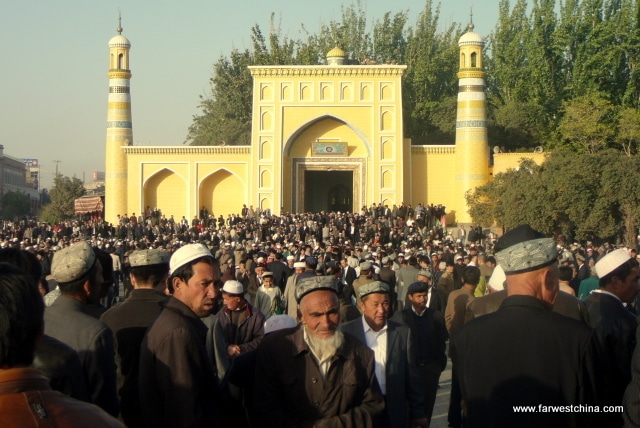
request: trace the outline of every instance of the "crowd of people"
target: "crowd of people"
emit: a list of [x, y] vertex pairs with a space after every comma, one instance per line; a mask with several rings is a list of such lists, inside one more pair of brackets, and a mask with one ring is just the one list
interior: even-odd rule
[[[359, 213], [312, 213], [275, 215], [244, 206], [240, 213], [219, 221], [203, 207], [198, 218], [175, 220], [149, 208], [142, 216], [121, 215], [117, 225], [107, 225], [98, 218], [80, 219], [53, 226], [35, 221], [2, 222], [0, 244], [0, 311], [6, 311], [6, 322], [0, 323], [0, 421], [3, 426], [36, 426], [30, 421], [63, 418], [104, 426], [278, 426], [429, 427], [440, 377], [447, 364], [447, 341], [453, 368], [448, 420], [449, 426], [623, 426], [640, 426], [640, 351], [635, 357], [638, 273], [636, 249], [567, 241], [562, 237], [548, 238], [524, 225], [499, 237], [479, 227], [446, 227], [444, 207], [402, 205], [372, 206]], [[516, 413], [513, 406], [587, 406], [589, 411]], [[29, 399], [42, 391], [53, 399]], [[606, 407], [619, 410], [601, 414]]]

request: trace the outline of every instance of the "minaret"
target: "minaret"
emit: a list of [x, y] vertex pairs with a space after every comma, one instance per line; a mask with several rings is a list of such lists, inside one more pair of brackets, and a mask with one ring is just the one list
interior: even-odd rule
[[109, 41], [109, 89], [107, 119], [106, 155], [105, 178], [105, 221], [116, 224], [118, 214], [130, 214], [127, 209], [127, 158], [122, 146], [131, 145], [133, 140], [130, 89], [130, 80], [132, 75], [129, 68], [129, 53], [131, 45], [128, 39], [122, 35], [121, 19], [119, 17], [118, 34]]
[[468, 27], [468, 31], [459, 39], [460, 55], [460, 62], [458, 75], [459, 81], [457, 104], [455, 163], [456, 219], [458, 223], [470, 223], [471, 219], [464, 196], [466, 192], [487, 183], [489, 179], [489, 148], [488, 144], [485, 84], [485, 75], [482, 55], [484, 43], [482, 37], [473, 31], [474, 26], [472, 20]]

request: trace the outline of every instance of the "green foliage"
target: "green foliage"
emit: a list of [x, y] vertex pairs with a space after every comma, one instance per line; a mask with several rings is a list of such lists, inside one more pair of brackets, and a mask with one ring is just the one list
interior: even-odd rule
[[72, 178], [59, 174], [54, 179], [53, 187], [49, 193], [51, 198], [51, 203], [43, 208], [43, 214], [49, 217], [55, 218], [57, 222], [74, 216], [74, 205], [75, 199], [85, 195], [86, 191], [80, 179], [73, 177]]
[[9, 191], [2, 196], [2, 217], [8, 219], [12, 219], [16, 217], [23, 217], [31, 213], [31, 199], [29, 195], [24, 193], [12, 191]]
[[636, 190], [640, 177], [640, 158], [630, 157], [619, 151], [607, 150], [594, 154], [579, 154], [558, 150], [548, 156], [545, 163], [539, 166], [529, 160], [523, 160], [518, 168], [497, 175], [493, 181], [466, 194], [466, 198], [473, 220], [488, 226], [494, 222], [508, 229], [525, 223], [549, 235], [558, 233], [581, 240], [598, 240], [613, 239], [633, 246], [640, 219], [640, 195]]
[[[529, 150], [536, 146], [557, 150], [568, 149], [576, 153], [593, 153], [610, 148], [620, 149], [631, 155], [636, 153], [639, 135], [637, 113], [640, 109], [640, 0], [500, 0], [498, 21], [494, 31], [486, 35], [485, 62], [490, 144], [510, 151]], [[321, 24], [318, 33], [310, 33], [302, 23], [298, 35], [289, 36], [284, 34], [276, 17], [272, 14], [268, 33], [256, 25], [250, 29], [250, 49], [235, 49], [215, 62], [210, 82], [211, 92], [200, 97], [200, 114], [194, 116], [185, 141], [192, 145], [250, 145], [251, 139], [252, 78], [247, 67], [254, 65], [324, 65], [326, 53], [337, 45], [346, 51], [349, 64], [395, 63], [408, 65], [403, 80], [403, 102], [404, 136], [412, 139], [413, 144], [452, 144], [455, 139], [455, 102], [457, 94], [458, 40], [466, 25], [458, 23], [440, 24], [440, 5], [428, 0], [414, 23], [409, 21], [407, 11], [385, 13], [378, 19], [368, 22], [363, 4], [359, 2], [343, 8], [340, 18]]]

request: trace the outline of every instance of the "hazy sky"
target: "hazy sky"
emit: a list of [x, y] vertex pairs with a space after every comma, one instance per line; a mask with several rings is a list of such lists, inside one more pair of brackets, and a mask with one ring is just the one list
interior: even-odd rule
[[[340, 18], [342, 5], [353, 4], [348, 0], [325, 0], [318, 2], [303, 0], [185, 0], [181, 1], [151, 0], [55, 0], [0, 0], [1, 69], [0, 74], [0, 141], [6, 154], [19, 158], [36, 158], [41, 162], [41, 186], [50, 188], [58, 159], [59, 173], [91, 181], [93, 170], [104, 171], [108, 84], [108, 42], [116, 33], [118, 9], [122, 12], [123, 34], [131, 41], [130, 66], [133, 75], [131, 87], [134, 145], [182, 145], [193, 116], [199, 113], [199, 95], [208, 95], [213, 63], [222, 55], [227, 55], [233, 47], [243, 49], [250, 46], [250, 28], [257, 23], [267, 33], [272, 11], [278, 16], [284, 34], [298, 39], [301, 23], [311, 32], [317, 31], [321, 23]], [[475, 31], [486, 37], [494, 28], [498, 13], [498, 0], [444, 0], [441, 6], [440, 21], [443, 28], [451, 22], [468, 23], [470, 7], [474, 7]], [[420, 0], [363, 1], [370, 25], [385, 12], [409, 11], [409, 24], [413, 24], [418, 13], [423, 10], [425, 2]]]

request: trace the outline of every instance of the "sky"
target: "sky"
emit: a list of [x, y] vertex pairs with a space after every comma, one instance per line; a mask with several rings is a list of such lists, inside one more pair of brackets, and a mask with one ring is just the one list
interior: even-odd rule
[[[132, 43], [130, 55], [133, 138], [134, 145], [182, 146], [194, 115], [200, 114], [198, 97], [208, 95], [213, 65], [220, 56], [227, 55], [234, 48], [250, 48], [250, 28], [258, 23], [265, 34], [269, 30], [271, 13], [275, 13], [284, 35], [298, 39], [302, 23], [311, 32], [317, 32], [322, 23], [341, 19], [341, 7], [353, 4], [352, 0], [325, 0], [313, 3], [306, 0], [185, 0], [181, 1], [153, 0], [55, 0], [0, 0], [0, 38], [3, 42], [0, 47], [0, 141], [4, 148], [4, 153], [13, 157], [38, 159], [41, 167], [41, 187], [50, 188], [57, 168], [59, 173], [91, 182], [94, 170], [104, 171], [108, 86], [108, 42], [117, 32], [119, 9], [122, 16], [123, 33]], [[453, 22], [467, 24], [472, 6], [475, 31], [487, 37], [497, 22], [499, 0], [445, 0], [441, 3], [440, 22], [443, 29]], [[359, 0], [367, 14], [369, 27], [386, 12], [408, 11], [410, 26], [425, 6], [424, 0]]]

